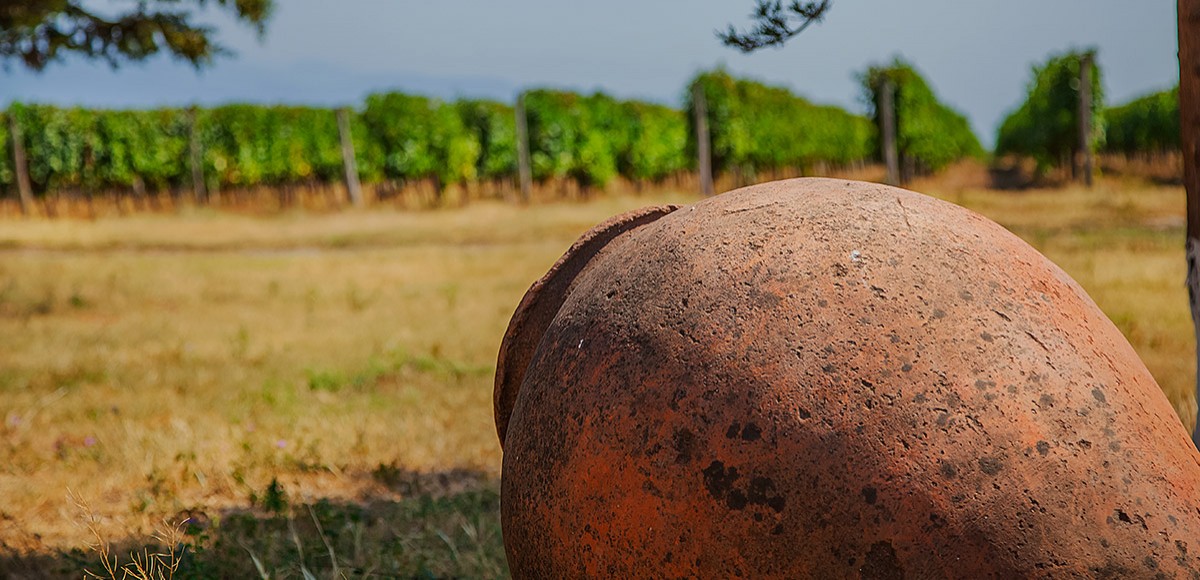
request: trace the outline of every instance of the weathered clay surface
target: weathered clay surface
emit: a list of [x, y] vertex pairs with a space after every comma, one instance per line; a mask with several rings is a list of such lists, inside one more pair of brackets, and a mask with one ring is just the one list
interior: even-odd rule
[[873, 184], [808, 178], [740, 189], [669, 213], [663, 208], [597, 228], [616, 235], [586, 236], [524, 300], [505, 339], [497, 382], [497, 420], [503, 445], [502, 519], [509, 564], [518, 577], [793, 577], [934, 578], [947, 577], [1200, 577], [1200, 458], [1151, 376], [1122, 336], [1070, 277], [1016, 237], [975, 213], [912, 192]]

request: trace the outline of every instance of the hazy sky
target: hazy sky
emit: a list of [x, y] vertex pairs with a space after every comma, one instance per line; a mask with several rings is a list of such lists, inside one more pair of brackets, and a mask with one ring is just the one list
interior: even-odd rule
[[[618, 96], [678, 104], [686, 80], [699, 70], [722, 63], [732, 72], [787, 86], [812, 99], [862, 111], [855, 73], [898, 54], [917, 64], [943, 100], [967, 114], [984, 144], [990, 145], [1002, 116], [1022, 101], [1031, 66], [1057, 51], [1097, 46], [1110, 102], [1119, 102], [1178, 82], [1174, 0], [836, 0], [826, 22], [811, 28], [782, 49], [770, 49], [747, 56], [720, 45], [713, 32], [728, 23], [745, 24], [753, 0], [277, 0], [277, 10], [263, 39], [248, 28], [214, 16], [220, 40], [238, 53], [199, 73], [184, 64], [162, 58], [114, 71], [104, 64], [72, 60], [35, 75], [13, 66], [0, 73], [0, 104], [14, 100], [120, 107], [244, 101], [269, 103], [354, 104], [370, 92], [394, 88], [448, 98], [463, 95], [509, 99], [522, 87], [548, 86], [587, 90], [602, 89]], [[129, 4], [131, 0], [96, 0], [93, 4]]]

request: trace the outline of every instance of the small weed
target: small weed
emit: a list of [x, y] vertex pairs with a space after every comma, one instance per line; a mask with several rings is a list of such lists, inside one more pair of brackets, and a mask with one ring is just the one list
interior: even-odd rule
[[71, 293], [68, 299], [68, 304], [73, 308], [77, 310], [85, 309], [91, 306], [91, 304], [77, 289]]
[[288, 506], [288, 499], [286, 493], [277, 478], [273, 478], [264, 493], [260, 496], [252, 492], [249, 499], [251, 504], [259, 507], [268, 512], [278, 514], [284, 512]]
[[94, 541], [91, 547], [101, 561], [102, 571], [98, 573], [88, 569], [84, 570], [84, 577], [99, 580], [169, 580], [174, 578], [182, 563], [184, 554], [183, 539], [183, 522], [171, 526], [165, 520], [153, 537], [160, 547], [153, 549], [146, 547], [130, 553], [128, 562], [122, 563], [111, 552], [111, 545], [103, 536], [99, 530], [100, 519], [92, 509], [87, 501], [72, 492], [69, 497], [80, 511], [83, 523], [91, 535]]
[[311, 391], [325, 391], [335, 393], [341, 390], [345, 380], [340, 374], [331, 371], [311, 370], [307, 370], [307, 378], [308, 386]]
[[365, 293], [358, 285], [351, 283], [348, 287], [346, 293], [346, 299], [349, 309], [354, 312], [360, 312], [371, 306], [378, 299], [379, 293], [375, 292], [370, 294]]
[[250, 337], [248, 329], [243, 324], [230, 340], [230, 349], [231, 357], [236, 360], [247, 360], [247, 356], [249, 351], [250, 341]]

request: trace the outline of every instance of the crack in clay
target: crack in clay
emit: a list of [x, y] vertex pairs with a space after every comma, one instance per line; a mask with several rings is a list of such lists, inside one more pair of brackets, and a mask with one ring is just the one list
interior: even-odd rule
[[896, 197], [896, 201], [900, 207], [902, 211], [902, 216], [907, 227], [910, 232], [912, 231], [912, 226], [910, 222], [908, 217], [907, 210], [899, 197]]
[[1047, 352], [1050, 352], [1050, 350], [1045, 343], [1042, 342], [1039, 338], [1029, 331], [1025, 331], [1025, 333]]
[[777, 201], [773, 201], [766, 203], [747, 207], [731, 209], [726, 209], [725, 214], [727, 215], [760, 209], [774, 205], [777, 205], [781, 202]]

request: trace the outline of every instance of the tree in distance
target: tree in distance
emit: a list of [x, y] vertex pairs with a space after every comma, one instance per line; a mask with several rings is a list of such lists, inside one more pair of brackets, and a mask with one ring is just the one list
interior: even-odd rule
[[196, 11], [211, 5], [230, 13], [239, 20], [252, 26], [261, 34], [273, 8], [273, 0], [142, 0], [127, 8], [110, 10], [104, 13], [83, 0], [4, 0], [0, 5], [0, 59], [6, 66], [15, 59], [31, 70], [38, 71], [70, 54], [108, 62], [113, 68], [126, 61], [140, 61], [160, 53], [167, 53], [198, 68], [210, 63], [215, 56], [227, 54], [228, 50], [215, 41], [213, 27], [196, 21]]

